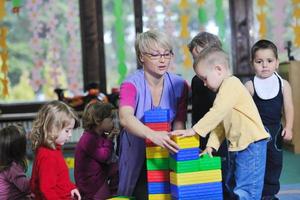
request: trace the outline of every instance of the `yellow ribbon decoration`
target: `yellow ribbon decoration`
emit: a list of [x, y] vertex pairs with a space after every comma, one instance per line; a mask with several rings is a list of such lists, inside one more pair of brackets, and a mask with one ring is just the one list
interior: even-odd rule
[[267, 5], [267, 1], [265, 0], [257, 0], [257, 4], [259, 8], [260, 6], [260, 12], [256, 15], [257, 17], [257, 19], [259, 23], [259, 34], [260, 38], [264, 38], [266, 37], [267, 29], [267, 21], [266, 14], [263, 9], [263, 7]]
[[7, 72], [8, 74], [8, 65], [5, 63], [7, 62], [2, 60], [3, 63], [1, 68], [1, 72], [6, 74]]
[[5, 6], [5, 2], [7, 1], [4, 0], [0, 0], [0, 20], [2, 20], [6, 14]]
[[2, 92], [2, 96], [6, 97], [4, 96], [8, 96], [9, 92], [8, 94], [8, 79], [6, 78], [2, 79], [1, 80], [3, 87]]
[[197, 4], [200, 6], [203, 6], [205, 4], [205, 0], [197, 0]]
[[267, 0], [257, 0], [257, 3], [259, 7], [262, 7], [267, 5]]
[[298, 23], [300, 16], [300, 10], [299, 6], [300, 0], [294, 0], [292, 1], [293, 5], [293, 16], [296, 20], [295, 21], [295, 25], [293, 26], [292, 27], [294, 31], [294, 41], [295, 47], [300, 47], [300, 25]]
[[300, 47], [300, 26], [298, 25], [294, 26], [293, 28], [295, 35], [294, 43], [296, 47]]
[[185, 15], [183, 15], [180, 17], [181, 25], [182, 29], [181, 30], [180, 37], [184, 38], [188, 38], [189, 36], [188, 28], [189, 16]]
[[188, 8], [188, 1], [186, 0], [181, 0], [179, 4], [179, 6], [181, 9], [185, 9]]
[[184, 67], [188, 69], [192, 67], [192, 61], [188, 47], [185, 45], [183, 46], [182, 46], [184, 54], [184, 59], [183, 63]]
[[[3, 26], [1, 27], [0, 28], [0, 47], [2, 48], [1, 57], [1, 61], [2, 63], [0, 67], [1, 67], [1, 71], [3, 74], [3, 78], [1, 78], [1, 82], [3, 86], [2, 89], [2, 95], [3, 97], [8, 96], [8, 82], [9, 84], [8, 75], [8, 64], [7, 66], [8, 53], [7, 49], [6, 38], [8, 30], [7, 27]], [[0, 1], [0, 20], [2, 20], [6, 14], [5, 6], [5, 2], [7, 1], [1, 0]]]
[[257, 17], [260, 25], [259, 30], [260, 39], [261, 38], [265, 38], [267, 30], [266, 29], [267, 25], [266, 18], [266, 14], [264, 13], [261, 13], [257, 14]]
[[295, 18], [300, 18], [300, 8], [294, 8], [293, 15]]

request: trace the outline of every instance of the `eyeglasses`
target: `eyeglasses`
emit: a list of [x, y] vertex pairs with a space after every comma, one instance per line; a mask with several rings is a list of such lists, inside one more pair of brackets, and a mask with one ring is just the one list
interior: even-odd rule
[[143, 54], [147, 55], [151, 60], [159, 60], [163, 57], [165, 59], [172, 59], [170, 58], [174, 55], [173, 54], [170, 50], [170, 52], [164, 53], [163, 54], [159, 53], [155, 54], [144, 52]]

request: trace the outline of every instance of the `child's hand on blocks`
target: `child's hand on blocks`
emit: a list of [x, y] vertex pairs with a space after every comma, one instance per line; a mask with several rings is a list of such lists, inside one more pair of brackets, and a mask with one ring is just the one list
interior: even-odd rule
[[196, 133], [191, 127], [190, 129], [182, 130], [176, 130], [171, 132], [170, 134], [173, 136], [186, 137], [195, 135]]
[[211, 157], [213, 157], [212, 152], [213, 154], [214, 150], [212, 147], [206, 147], [206, 149], [200, 153], [200, 157], [203, 155], [207, 154]]

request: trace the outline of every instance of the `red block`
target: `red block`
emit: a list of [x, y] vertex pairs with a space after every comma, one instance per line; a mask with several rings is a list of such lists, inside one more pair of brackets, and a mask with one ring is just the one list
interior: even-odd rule
[[[145, 125], [155, 131], [168, 131], [168, 133], [171, 129], [170, 123], [166, 122], [161, 122], [159, 123], [145, 123]], [[156, 145], [152, 142], [150, 140], [146, 139], [145, 142], [146, 142], [146, 146], [158, 146]]]
[[171, 129], [170, 123], [166, 122], [163, 122], [159, 123], [146, 123], [144, 124], [153, 130], [158, 131], [170, 131]]
[[148, 182], [166, 182], [170, 181], [169, 175], [170, 171], [168, 170], [154, 170], [152, 171], [148, 170], [147, 172], [147, 176]]
[[147, 139], [145, 139], [146, 146], [149, 147], [154, 146], [158, 146], [151, 141], [152, 140]]

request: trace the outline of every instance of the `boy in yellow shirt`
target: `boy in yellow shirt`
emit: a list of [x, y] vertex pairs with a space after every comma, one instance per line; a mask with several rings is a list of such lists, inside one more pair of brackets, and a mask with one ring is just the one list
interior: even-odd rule
[[[207, 114], [202, 118], [190, 129], [173, 131], [170, 135], [184, 136], [191, 136], [197, 133], [204, 138], [211, 131], [206, 149], [202, 152], [212, 155], [212, 150], [217, 150], [225, 138], [228, 140], [229, 160], [229, 168], [228, 177], [225, 177], [228, 183], [229, 190], [239, 199], [250, 199], [257, 200], [261, 198], [265, 169], [267, 140], [270, 136], [265, 130], [261, 120], [260, 116], [251, 96], [239, 79], [233, 76], [230, 71], [228, 55], [221, 49], [217, 47], [208, 47], [201, 52], [194, 62], [194, 70], [198, 77], [203, 80], [205, 86], [217, 93], [213, 106]], [[229, 181], [234, 179], [236, 185], [229, 185]]]

